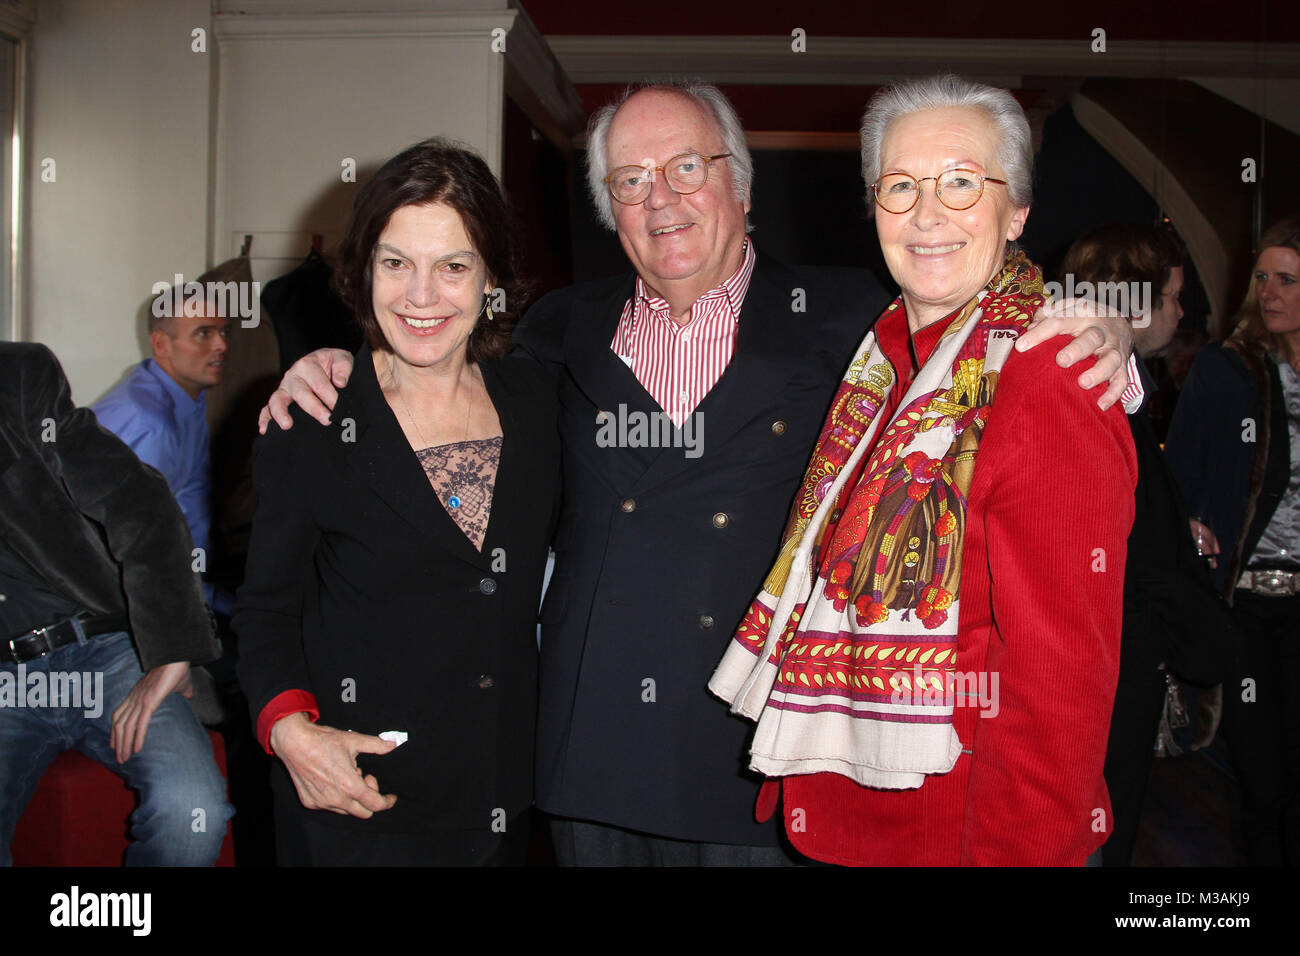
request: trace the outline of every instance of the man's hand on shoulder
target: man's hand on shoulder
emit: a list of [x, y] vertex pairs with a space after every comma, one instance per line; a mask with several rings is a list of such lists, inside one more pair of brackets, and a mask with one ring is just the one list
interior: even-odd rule
[[1115, 312], [1085, 300], [1072, 299], [1045, 305], [1036, 313], [1030, 326], [1017, 340], [1015, 349], [1025, 351], [1062, 334], [1071, 336], [1075, 340], [1057, 353], [1057, 364], [1067, 368], [1094, 354], [1098, 361], [1078, 378], [1078, 385], [1085, 390], [1107, 382], [1106, 390], [1098, 400], [1098, 406], [1105, 410], [1120, 399], [1131, 381], [1128, 371], [1129, 359], [1133, 352], [1133, 336], [1129, 322]]
[[272, 417], [283, 430], [292, 429], [292, 418], [289, 411], [290, 405], [297, 403], [304, 412], [328, 426], [331, 412], [338, 398], [337, 389], [346, 385], [353, 370], [353, 356], [346, 351], [335, 349], [319, 349], [301, 358], [291, 366], [264, 408], [259, 413], [258, 425], [260, 434], [264, 434]]
[[153, 667], [144, 674], [113, 714], [110, 746], [114, 749], [119, 763], [123, 763], [143, 748], [150, 719], [167, 695], [176, 691], [188, 698], [194, 696], [190, 680], [190, 665], [186, 660]]

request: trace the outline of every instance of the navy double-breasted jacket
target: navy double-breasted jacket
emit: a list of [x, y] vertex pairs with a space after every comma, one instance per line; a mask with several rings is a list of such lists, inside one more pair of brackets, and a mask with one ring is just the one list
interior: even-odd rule
[[773, 560], [791, 501], [849, 355], [889, 299], [873, 276], [860, 270], [790, 267], [760, 254], [742, 309], [734, 355], [722, 378], [697, 407], [690, 448], [663, 441], [663, 429], [636, 429], [663, 412], [610, 347], [623, 306], [634, 291], [634, 276], [596, 281], [549, 294], [527, 313], [516, 337], [557, 378], [563, 453], [563, 505], [555, 539], [556, 565], [543, 610], [536, 783], [538, 807], [551, 813], [685, 840], [761, 845], [775, 842], [775, 828], [753, 822], [758, 779], [746, 769], [750, 728], [707, 691], [706, 683]]

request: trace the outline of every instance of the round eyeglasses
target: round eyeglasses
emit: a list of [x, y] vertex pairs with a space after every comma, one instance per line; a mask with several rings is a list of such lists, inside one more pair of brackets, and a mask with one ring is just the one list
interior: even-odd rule
[[707, 182], [710, 163], [733, 155], [729, 153], [706, 156], [693, 152], [676, 155], [661, 166], [644, 166], [630, 165], [618, 167], [604, 178], [612, 197], [621, 204], [634, 205], [643, 202], [649, 196], [656, 172], [662, 171], [668, 185], [678, 194], [689, 194], [697, 191]]
[[934, 177], [924, 177], [919, 180], [905, 173], [888, 173], [870, 185], [878, 205], [887, 212], [901, 214], [910, 211], [917, 203], [920, 193], [920, 184], [928, 180], [936, 181], [936, 196], [943, 205], [955, 211], [965, 210], [973, 206], [981, 198], [985, 182], [1007, 185], [1006, 181], [985, 176], [973, 170], [962, 168], [954, 168]]

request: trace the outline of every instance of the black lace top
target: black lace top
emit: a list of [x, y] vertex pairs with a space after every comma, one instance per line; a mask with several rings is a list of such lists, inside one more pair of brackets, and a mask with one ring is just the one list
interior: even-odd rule
[[447, 512], [475, 546], [481, 550], [490, 515], [495, 481], [500, 460], [502, 436], [491, 438], [463, 441], [426, 448], [415, 452], [432, 486]]

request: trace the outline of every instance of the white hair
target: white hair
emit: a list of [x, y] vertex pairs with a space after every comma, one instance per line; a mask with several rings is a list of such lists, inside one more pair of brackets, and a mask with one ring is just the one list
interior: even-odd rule
[[717, 124], [723, 145], [723, 151], [731, 154], [729, 159], [732, 187], [737, 200], [743, 202], [748, 199], [754, 176], [752, 157], [746, 144], [744, 131], [736, 111], [725, 95], [714, 85], [696, 81], [689, 82], [668, 81], [629, 86], [618, 100], [601, 108], [594, 113], [589, 123], [587, 153], [587, 182], [590, 196], [601, 222], [610, 230], [616, 229], [611, 196], [604, 178], [608, 175], [607, 141], [609, 129], [618, 110], [635, 94], [648, 91], [675, 93], [691, 100], [711, 115]]
[[[977, 83], [952, 74], [940, 74], [920, 79], [901, 82], [878, 91], [872, 98], [863, 117], [861, 128], [861, 163], [864, 180], [869, 185], [880, 177], [882, 141], [891, 123], [911, 113], [938, 108], [972, 108], [984, 111], [993, 122], [998, 134], [998, 160], [1005, 178], [1010, 200], [1015, 207], [1029, 206], [1032, 200], [1033, 149], [1029, 125], [1022, 108], [1009, 91]], [[867, 188], [868, 207], [874, 211], [873, 192]]]

